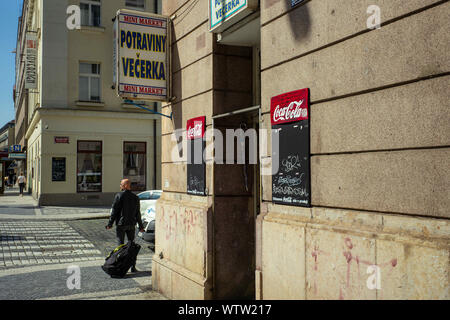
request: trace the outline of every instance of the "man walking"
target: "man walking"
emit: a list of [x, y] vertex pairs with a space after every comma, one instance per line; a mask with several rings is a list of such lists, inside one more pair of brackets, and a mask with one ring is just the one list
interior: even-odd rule
[[17, 182], [19, 186], [20, 193], [20, 197], [21, 195], [23, 198], [23, 193], [25, 186], [26, 180], [25, 175], [24, 177], [22, 172], [21, 172], [19, 177], [17, 178]]
[[[127, 179], [122, 179], [120, 186], [121, 192], [116, 195], [112, 206], [111, 215], [106, 229], [111, 229], [115, 221], [116, 224], [116, 233], [118, 245], [124, 244], [126, 234], [128, 241], [133, 241], [135, 237], [135, 225], [137, 223], [141, 232], [144, 232], [144, 227], [141, 218], [139, 197], [132, 192], [131, 191], [131, 182]], [[137, 264], [135, 260], [130, 272], [137, 272], [135, 265]]]

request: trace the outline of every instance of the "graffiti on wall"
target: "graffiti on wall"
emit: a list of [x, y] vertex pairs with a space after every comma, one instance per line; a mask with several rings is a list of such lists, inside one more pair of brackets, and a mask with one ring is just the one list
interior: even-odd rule
[[[338, 299], [345, 299], [360, 298], [364, 287], [370, 290], [381, 290], [381, 280], [385, 281], [389, 281], [392, 275], [393, 270], [397, 267], [398, 263], [397, 257], [381, 263], [377, 263], [363, 259], [358, 255], [354, 253], [354, 245], [350, 237], [346, 237], [343, 241], [343, 249], [341, 257], [346, 262], [341, 266], [336, 268], [336, 274], [341, 284], [339, 290], [339, 294]], [[317, 283], [319, 268], [319, 262], [326, 263], [330, 262], [331, 253], [321, 250], [318, 245], [314, 245], [311, 251], [311, 255], [313, 259], [313, 263], [312, 288], [314, 295], [318, 295], [318, 288]], [[357, 268], [357, 277], [352, 277], [354, 268]]]

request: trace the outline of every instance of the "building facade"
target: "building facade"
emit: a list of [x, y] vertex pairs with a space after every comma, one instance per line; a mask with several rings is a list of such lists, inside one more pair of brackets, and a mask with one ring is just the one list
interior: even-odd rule
[[[164, 193], [157, 205], [155, 254], [153, 260], [152, 286], [172, 299], [449, 299], [450, 181], [449, 35], [450, 27], [448, 16], [450, 3], [436, 0], [410, 1], [309, 0], [305, 1], [262, 0], [254, 7], [241, 12], [237, 5], [253, 1], [224, 1], [165, 0], [162, 13], [172, 19], [172, 65], [173, 101], [162, 106], [163, 113], [173, 113], [173, 120], [162, 119], [162, 186]], [[265, 169], [273, 167], [271, 101], [274, 96], [305, 88], [309, 89], [310, 110], [309, 124], [310, 206], [280, 204], [273, 200], [273, 176]], [[206, 131], [214, 129], [214, 139], [205, 137], [206, 150], [216, 150], [204, 159], [205, 195], [193, 195], [189, 191], [186, 133], [188, 120], [205, 116]], [[258, 164], [227, 164], [219, 161], [217, 132], [240, 129], [258, 129]], [[372, 27], [377, 14], [381, 14], [381, 26]], [[301, 141], [290, 143], [295, 149]]]
[[4, 125], [0, 130], [0, 151], [7, 152], [8, 152], [10, 146], [13, 146], [15, 143], [15, 121], [13, 120]]
[[[27, 171], [29, 190], [41, 205], [110, 205], [114, 194], [119, 190], [120, 180], [125, 177], [131, 179], [133, 191], [158, 189], [160, 185], [160, 117], [126, 103], [118, 97], [113, 86], [113, 20], [118, 9], [124, 8], [141, 11], [158, 12], [158, 1], [148, 0], [83, 0], [79, 1], [41, 0], [27, 0], [24, 5], [22, 20], [25, 25], [19, 42], [24, 42], [23, 37], [36, 38], [37, 60], [35, 89], [20, 89], [15, 101], [25, 100], [27, 113], [24, 117], [27, 123], [24, 137], [27, 147]], [[155, 110], [161, 109], [157, 104], [147, 102], [145, 107]], [[18, 78], [18, 85], [25, 80]]]
[[[14, 134], [16, 143], [21, 146], [23, 152], [26, 156], [27, 146], [25, 136], [26, 131], [28, 127], [28, 102], [29, 98], [28, 93], [29, 89], [25, 89], [25, 77], [26, 37], [26, 27], [29, 22], [24, 20], [26, 14], [23, 14], [18, 21], [15, 66], [15, 84], [13, 92], [13, 96], [15, 112], [15, 121], [16, 125]], [[26, 159], [16, 159], [17, 171], [22, 172], [27, 177]], [[28, 10], [29, 1], [23, 1], [22, 6], [22, 13], [26, 13]], [[27, 16], [28, 20], [31, 16]]]
[[[5, 183], [4, 178], [12, 176], [16, 170], [16, 166], [14, 164], [14, 160], [9, 158], [9, 152], [10, 148], [15, 144], [15, 121], [13, 120], [5, 124], [0, 130], [0, 179], [1, 177], [0, 186], [0, 194], [4, 193], [5, 187]], [[11, 183], [14, 181], [10, 181]]]

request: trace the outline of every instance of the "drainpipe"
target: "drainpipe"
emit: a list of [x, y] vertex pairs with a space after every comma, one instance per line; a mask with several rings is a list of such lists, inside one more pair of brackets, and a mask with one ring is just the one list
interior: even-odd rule
[[[154, 148], [153, 152], [154, 162], [154, 190], [158, 189], [157, 188], [157, 132], [156, 127], [157, 121], [158, 120], [154, 119], [153, 124], [154, 144], [153, 142]], [[157, 112], [157, 102], [154, 102], [153, 105], [153, 110]], [[156, 1], [158, 0], [154, 0]]]
[[[156, 130], [157, 121], [155, 118], [153, 122], [154, 144], [153, 142], [154, 148], [154, 190], [156, 190], [157, 186], [157, 128]], [[158, 5], [159, 0], [154, 0], [154, 13], [159, 14]], [[157, 102], [153, 102], [153, 109], [156, 113], [158, 111], [157, 108]]]

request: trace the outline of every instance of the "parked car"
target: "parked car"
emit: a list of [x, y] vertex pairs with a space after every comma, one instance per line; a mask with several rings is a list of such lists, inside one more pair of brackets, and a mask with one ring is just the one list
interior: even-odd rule
[[159, 199], [162, 193], [162, 190], [150, 190], [138, 194], [140, 201], [140, 205], [141, 215], [144, 226], [145, 232], [139, 232], [137, 235], [146, 241], [153, 242], [155, 238], [155, 226], [156, 204], [157, 200]]

